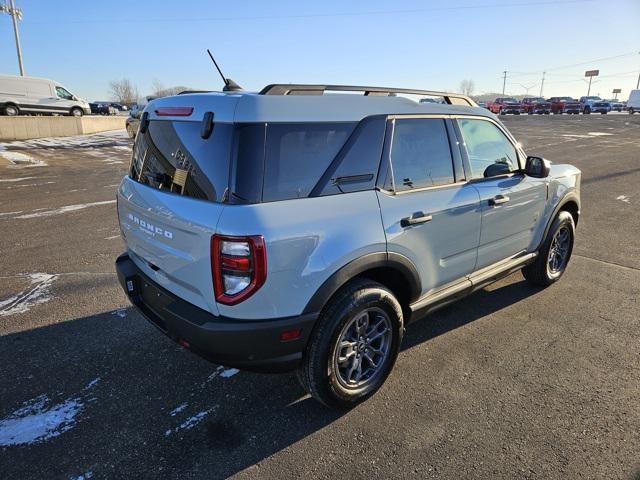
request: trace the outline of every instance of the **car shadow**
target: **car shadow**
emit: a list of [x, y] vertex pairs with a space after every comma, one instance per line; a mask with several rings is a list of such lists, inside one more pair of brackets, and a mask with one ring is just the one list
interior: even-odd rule
[[[98, 477], [164, 477], [215, 478], [226, 477], [250, 468], [343, 417], [354, 413], [326, 409], [303, 392], [293, 374], [265, 375], [235, 371], [212, 365], [178, 346], [160, 334], [131, 308], [70, 320], [0, 337], [0, 362], [9, 368], [0, 369], [0, 421], [9, 417], [27, 401], [45, 394], [50, 406], [72, 397], [83, 405], [67, 430], [42, 442], [15, 446], [0, 446], [0, 459], [5, 458], [3, 470], [7, 478], [52, 477], [78, 475], [78, 468], [88, 468]], [[402, 349], [407, 350], [529, 297], [537, 291], [521, 281], [512, 281], [489, 292], [483, 290], [409, 326]]]

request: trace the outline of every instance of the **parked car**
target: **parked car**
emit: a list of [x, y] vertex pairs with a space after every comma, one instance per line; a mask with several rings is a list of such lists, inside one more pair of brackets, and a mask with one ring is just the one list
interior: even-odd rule
[[125, 105], [115, 102], [109, 104], [116, 109], [118, 111], [127, 111], [128, 109], [129, 108]]
[[487, 109], [487, 103], [485, 102], [477, 102], [477, 104], [479, 107]]
[[[532, 284], [548, 286], [562, 277], [570, 258], [580, 210], [580, 171], [571, 165], [553, 164], [539, 157], [527, 157], [513, 136], [493, 114], [477, 108], [472, 100], [460, 94], [441, 93], [447, 104], [418, 103], [399, 97], [368, 94], [403, 93], [401, 89], [289, 84], [266, 86], [260, 93], [198, 94], [160, 98], [148, 104], [142, 116], [129, 173], [119, 185], [117, 209], [126, 252], [115, 260], [119, 281], [130, 300], [154, 326], [184, 347], [215, 362], [234, 367], [267, 372], [297, 370], [301, 385], [317, 400], [335, 407], [351, 407], [379, 390], [396, 361], [405, 326], [430, 312], [519, 269]], [[330, 91], [364, 92], [364, 95], [323, 95]]]
[[136, 135], [140, 124], [140, 118], [142, 114], [143, 110], [135, 107], [129, 111], [129, 115], [125, 122], [125, 126], [128, 136], [133, 139]]
[[114, 107], [109, 104], [103, 103], [90, 103], [90, 110], [92, 114], [101, 115], [116, 115], [117, 111]]
[[602, 102], [601, 97], [597, 96], [584, 96], [580, 98], [581, 110], [583, 114], [590, 114], [593, 110], [593, 104], [596, 102]]
[[581, 105], [579, 101], [570, 97], [552, 97], [547, 100], [551, 105], [551, 112], [554, 114], [561, 114], [565, 113], [570, 114], [579, 114], [581, 110]]
[[489, 102], [486, 107], [493, 113], [502, 115], [511, 113], [512, 114], [518, 115], [522, 112], [522, 108], [519, 101], [512, 97], [499, 97], [493, 102]]
[[551, 110], [551, 103], [547, 101], [541, 97], [524, 97], [521, 103], [522, 113], [533, 114], [550, 114]]
[[629, 95], [629, 99], [627, 100], [626, 105], [627, 111], [631, 114], [633, 114], [640, 111], [640, 90], [632, 90]]
[[55, 114], [81, 116], [90, 113], [90, 106], [86, 101], [73, 95], [63, 86], [52, 80], [42, 78], [22, 76], [0, 75], [0, 112], [5, 115], [12, 116], [23, 114]]
[[611, 109], [611, 104], [607, 101], [596, 101], [591, 104], [591, 112], [593, 113], [597, 113], [606, 114], [610, 112], [612, 108]]
[[623, 112], [621, 111], [625, 110], [625, 104], [619, 100], [615, 99], [609, 99], [604, 101], [609, 103], [611, 107], [611, 111]]

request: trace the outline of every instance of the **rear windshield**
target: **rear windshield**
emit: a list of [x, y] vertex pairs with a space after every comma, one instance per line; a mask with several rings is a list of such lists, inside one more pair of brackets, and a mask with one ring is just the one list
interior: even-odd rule
[[[160, 190], [216, 202], [247, 203], [267, 202], [307, 197], [322, 177], [354, 131], [356, 122], [318, 123], [216, 124], [209, 139], [201, 139], [201, 122], [177, 122], [151, 120], [145, 134], [139, 134], [135, 143], [130, 175], [134, 180]], [[380, 154], [367, 156], [373, 164], [366, 168], [358, 166], [368, 177], [377, 172]], [[384, 130], [380, 130], [378, 143], [369, 141], [376, 148], [380, 148]], [[353, 190], [371, 188], [371, 184], [363, 185], [352, 185]]]
[[137, 136], [134, 148], [130, 176], [141, 183], [162, 190], [200, 199], [218, 202], [222, 201], [227, 187], [233, 135], [233, 126], [229, 124], [216, 124], [211, 135], [208, 139], [201, 138], [201, 123], [192, 122], [150, 121], [146, 132]]

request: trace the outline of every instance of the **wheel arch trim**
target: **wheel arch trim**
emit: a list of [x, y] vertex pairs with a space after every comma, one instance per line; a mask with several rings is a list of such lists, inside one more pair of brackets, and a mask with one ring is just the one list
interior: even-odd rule
[[379, 268], [389, 268], [399, 272], [410, 287], [410, 302], [418, 298], [421, 292], [421, 281], [415, 265], [406, 257], [400, 254], [392, 252], [377, 252], [364, 255], [351, 261], [339, 269], [325, 280], [308, 302], [302, 314], [320, 311], [331, 297], [343, 286], [352, 279], [368, 271]]
[[[564, 207], [571, 203], [575, 204], [577, 208], [577, 216], [580, 217], [580, 199], [577, 193], [571, 192], [565, 195], [558, 203], [555, 207], [545, 227], [544, 233], [542, 237], [538, 246], [537, 250], [539, 250], [546, 238], [549, 231], [554, 220], [557, 216], [559, 212], [563, 210], [563, 206]], [[575, 223], [577, 226], [577, 219]]]

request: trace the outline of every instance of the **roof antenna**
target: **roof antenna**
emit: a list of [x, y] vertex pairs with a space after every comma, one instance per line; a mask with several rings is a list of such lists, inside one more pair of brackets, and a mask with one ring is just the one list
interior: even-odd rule
[[207, 49], [207, 53], [208, 53], [217, 70], [222, 78], [224, 83], [223, 92], [242, 91], [242, 87], [229, 78], [225, 78], [221, 70], [209, 49]]

